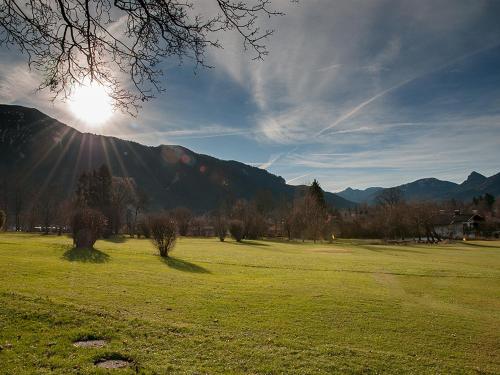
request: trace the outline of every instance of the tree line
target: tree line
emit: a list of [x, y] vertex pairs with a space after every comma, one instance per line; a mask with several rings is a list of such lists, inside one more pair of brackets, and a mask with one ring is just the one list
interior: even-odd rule
[[[475, 198], [468, 204], [456, 201], [442, 202], [407, 202], [399, 189], [385, 189], [377, 198], [374, 205], [361, 204], [351, 209], [336, 209], [326, 203], [322, 188], [316, 180], [292, 199], [274, 195], [268, 191], [258, 191], [252, 200], [225, 198], [213, 212], [197, 213], [183, 206], [152, 213], [149, 196], [131, 179], [113, 176], [105, 164], [100, 168], [82, 173], [79, 178], [73, 195], [65, 198], [58, 187], [51, 187], [42, 193], [30, 192], [14, 182], [10, 191], [5, 183], [0, 186], [0, 224], [16, 231], [41, 231], [45, 233], [55, 233], [72, 232], [76, 246], [92, 246], [98, 238], [121, 234], [137, 237], [151, 238], [161, 229], [182, 236], [216, 236], [222, 241], [229, 235], [237, 241], [274, 237], [292, 240], [331, 241], [334, 237], [357, 238], [414, 239], [429, 242], [440, 241], [443, 236], [437, 229], [437, 219], [441, 213], [457, 210], [464, 212], [480, 212], [486, 219], [480, 229], [484, 235], [491, 235], [498, 230], [498, 202], [489, 194]], [[78, 230], [82, 232], [80, 238], [76, 238]], [[170, 242], [166, 241], [166, 247], [173, 246]]]
[[481, 221], [472, 234], [487, 237], [493, 236], [500, 228], [500, 203], [490, 194], [475, 198], [469, 203], [453, 200], [440, 202], [430, 201], [407, 201], [400, 190], [396, 188], [382, 190], [374, 205], [360, 204], [356, 208], [343, 211], [338, 221], [338, 231], [343, 237], [352, 238], [379, 238], [393, 240], [403, 240], [408, 239], [426, 242], [437, 242], [446, 238], [441, 229], [450, 224], [454, 218], [469, 218], [476, 214], [480, 216]]

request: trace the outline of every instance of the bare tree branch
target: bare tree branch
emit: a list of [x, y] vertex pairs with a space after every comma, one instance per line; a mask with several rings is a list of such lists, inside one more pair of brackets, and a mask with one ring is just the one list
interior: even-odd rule
[[151, 99], [157, 93], [164, 90], [161, 84], [162, 70], [159, 64], [166, 58], [177, 57], [181, 63], [187, 58], [197, 65], [207, 67], [205, 60], [207, 47], [221, 48], [221, 44], [217, 38], [220, 32], [232, 31], [238, 33], [242, 39], [244, 48], [254, 53], [254, 59], [261, 59], [268, 54], [264, 41], [274, 30], [261, 30], [258, 24], [259, 17], [270, 17], [283, 14], [271, 8], [271, 0], [211, 0], [218, 11], [206, 18], [197, 13], [198, 7], [189, 0], [24, 0], [0, 0], [0, 43], [9, 47], [14, 46], [27, 56], [29, 66], [41, 72], [43, 77], [39, 89], [50, 89], [55, 98], [67, 99], [75, 86], [87, 82], [96, 82], [108, 88], [116, 107], [133, 114], [137, 112], [141, 102]]

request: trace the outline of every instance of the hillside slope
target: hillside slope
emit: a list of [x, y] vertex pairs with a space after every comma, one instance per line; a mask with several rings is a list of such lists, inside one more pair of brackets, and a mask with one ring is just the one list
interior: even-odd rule
[[[36, 110], [19, 106], [0, 105], [0, 173], [7, 181], [19, 183], [28, 188], [42, 190], [56, 187], [68, 195], [73, 192], [79, 175], [84, 171], [97, 168], [104, 163], [109, 165], [113, 175], [132, 178], [136, 184], [149, 194], [152, 199], [152, 208], [170, 208], [183, 205], [199, 212], [215, 209], [222, 200], [228, 197], [252, 199], [260, 191], [270, 191], [275, 199], [291, 199], [304, 187], [287, 185], [284, 179], [261, 169], [235, 161], [226, 161], [194, 152], [181, 146], [162, 146], [152, 147], [112, 137], [82, 133]], [[337, 208], [352, 207], [353, 203], [332, 193], [325, 193], [327, 201]]]

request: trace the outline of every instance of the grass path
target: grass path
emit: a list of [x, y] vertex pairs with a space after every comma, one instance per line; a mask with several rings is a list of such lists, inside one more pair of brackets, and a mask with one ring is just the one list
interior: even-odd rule
[[[116, 373], [200, 373], [263, 374], [402, 373], [500, 373], [500, 242], [476, 242], [437, 246], [420, 245], [387, 246], [368, 241], [338, 241], [332, 244], [291, 243], [275, 241], [219, 242], [214, 239], [180, 239], [171, 259], [162, 260], [147, 240], [116, 239], [98, 242], [93, 252], [71, 250], [71, 240], [64, 237], [1, 233], [0, 241], [0, 374], [81, 374], [108, 373], [92, 365], [98, 358], [119, 355], [133, 360], [134, 366]], [[110, 341], [106, 347], [87, 349], [73, 347], [71, 342], [84, 338], [104, 338]]]

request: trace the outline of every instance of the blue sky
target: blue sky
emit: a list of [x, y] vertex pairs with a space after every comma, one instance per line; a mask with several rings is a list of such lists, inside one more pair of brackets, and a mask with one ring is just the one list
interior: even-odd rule
[[275, 0], [275, 7], [284, 10], [288, 15], [270, 20], [275, 33], [268, 42], [269, 54], [263, 62], [255, 61], [243, 52], [237, 35], [225, 34], [222, 39], [225, 49], [209, 52], [209, 62], [215, 68], [195, 70], [189, 63], [179, 67], [176, 60], [164, 63], [166, 93], [145, 104], [137, 119], [118, 113], [108, 123], [96, 128], [90, 128], [73, 117], [65, 103], [49, 101], [50, 92], [33, 93], [38, 81], [37, 72], [28, 72], [24, 61], [12, 51], [0, 51], [0, 101], [36, 107], [80, 130], [112, 135], [150, 145], [179, 144], [196, 151], [220, 158], [237, 160], [263, 168], [282, 176], [292, 184], [307, 183], [316, 177], [325, 189], [336, 192], [347, 187], [392, 186], [425, 177], [434, 177], [460, 182], [473, 170], [489, 175], [500, 172], [500, 1], [412, 1], [360, 1], [304, 0], [294, 5], [288, 0]]

